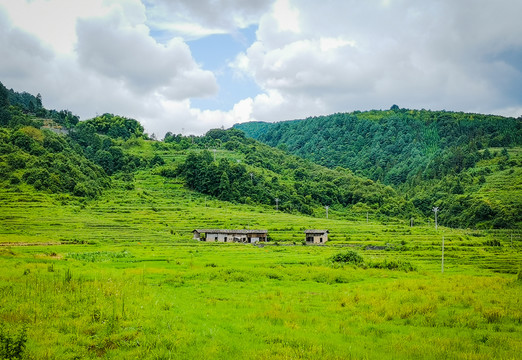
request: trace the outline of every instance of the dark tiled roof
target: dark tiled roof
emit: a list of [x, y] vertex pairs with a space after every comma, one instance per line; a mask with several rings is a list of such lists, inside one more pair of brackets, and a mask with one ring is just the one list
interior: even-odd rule
[[307, 229], [309, 230], [305, 230], [305, 234], [316, 233], [327, 233], [330, 231], [326, 230], [322, 230], [312, 229]]

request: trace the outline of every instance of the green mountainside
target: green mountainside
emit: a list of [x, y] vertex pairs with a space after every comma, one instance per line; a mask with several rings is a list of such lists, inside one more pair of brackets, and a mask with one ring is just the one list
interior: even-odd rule
[[[475, 164], [458, 172], [403, 185], [390, 185], [358, 175], [343, 167], [326, 167], [262, 143], [248, 137], [238, 129], [209, 131], [205, 136], [185, 136], [168, 133], [161, 142], [149, 138], [138, 121], [109, 113], [79, 122], [73, 113], [26, 106], [0, 85], [0, 329], [0, 359], [374, 359], [516, 358], [521, 351], [522, 315], [520, 305], [522, 246], [520, 228], [497, 229], [499, 216], [488, 209], [519, 209], [521, 152], [519, 146], [480, 148]], [[255, 244], [204, 242], [193, 239], [194, 228], [222, 229], [267, 229], [269, 242]], [[453, 228], [433, 223], [433, 198], [491, 205], [485, 208], [464, 207], [460, 211], [473, 228]], [[327, 244], [312, 246], [305, 242], [305, 229], [329, 229]], [[440, 202], [440, 216], [446, 221], [446, 203]], [[420, 212], [427, 207], [430, 218]], [[34, 100], [28, 93], [20, 98]]]
[[[392, 188], [355, 175], [350, 171], [342, 168], [328, 169], [245, 137], [240, 130], [212, 130], [202, 137], [185, 137], [168, 133], [163, 142], [148, 139], [141, 125], [136, 120], [108, 114], [74, 124], [69, 123], [66, 133], [56, 134], [57, 127], [64, 128], [52, 119], [41, 119], [30, 113], [24, 107], [12, 106], [7, 107], [11, 118], [2, 129], [0, 160], [0, 179], [15, 187], [22, 182], [44, 191], [79, 196], [95, 197], [110, 185], [111, 176], [128, 179], [130, 189], [134, 172], [141, 169], [154, 168], [156, 173], [167, 179], [180, 177], [188, 188], [224, 201], [244, 204], [277, 206], [280, 211], [310, 215], [325, 213], [325, 206], [331, 207], [330, 211], [339, 213], [368, 212], [377, 215], [406, 218], [419, 216], [412, 203], [407, 201]], [[20, 120], [13, 121], [15, 113], [19, 113]], [[158, 150], [164, 151], [167, 155], [159, 155]], [[42, 108], [41, 113], [50, 113]], [[175, 161], [169, 160], [172, 155]]]
[[395, 105], [390, 110], [346, 113], [275, 123], [250, 123], [238, 124], [233, 127], [244, 131], [246, 135], [270, 145], [331, 168], [340, 166], [351, 170], [356, 174], [390, 185], [411, 200], [417, 209], [427, 216], [435, 205], [440, 207], [440, 220], [447, 225], [458, 227], [480, 226], [487, 227], [508, 227], [519, 226], [522, 220], [521, 169], [520, 149], [522, 145], [522, 119], [508, 118], [498, 116], [437, 111], [400, 109]]
[[[288, 213], [322, 216], [329, 211], [331, 215], [341, 217], [368, 216], [424, 222], [433, 217], [432, 207], [439, 207], [439, 223], [453, 227], [512, 228], [522, 226], [522, 172], [520, 119], [471, 114], [406, 110], [395, 107], [388, 111], [358, 112], [275, 124], [261, 123], [242, 124], [228, 130], [212, 129], [205, 136], [189, 137], [167, 133], [163, 141], [150, 140], [138, 121], [109, 113], [79, 122], [77, 117], [66, 111], [46, 110], [41, 104], [41, 98], [24, 93], [20, 94], [3, 88], [1, 92], [0, 165], [0, 179], [6, 186], [31, 185], [37, 190], [83, 198], [96, 198], [116, 179], [122, 179], [129, 190], [134, 188], [133, 179], [136, 171], [149, 169], [165, 179], [181, 179], [186, 188], [223, 201], [239, 204], [271, 206]], [[267, 145], [245, 136], [245, 132], [268, 143]]]

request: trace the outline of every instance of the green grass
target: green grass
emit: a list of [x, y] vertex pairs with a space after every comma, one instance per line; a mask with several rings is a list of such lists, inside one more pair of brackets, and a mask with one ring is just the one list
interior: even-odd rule
[[[24, 359], [116, 358], [121, 359], [290, 359], [398, 359], [466, 359], [517, 358], [522, 350], [522, 326], [521, 281], [516, 278], [522, 261], [520, 233], [507, 230], [487, 231], [440, 228], [426, 225], [410, 227], [408, 222], [395, 219], [366, 219], [365, 214], [355, 214], [348, 219], [332, 210], [329, 219], [285, 214], [268, 207], [236, 205], [218, 201], [184, 189], [180, 182], [141, 172], [136, 175], [134, 190], [125, 190], [118, 180], [98, 200], [82, 201], [68, 196], [39, 193], [24, 185], [0, 188], [0, 243], [11, 246], [0, 246], [0, 323], [8, 334], [18, 334], [25, 325], [27, 341]], [[192, 240], [192, 229], [207, 228], [266, 228], [275, 245], [260, 247], [249, 245], [201, 243]], [[347, 248], [357, 251], [367, 264], [400, 261], [412, 263], [417, 271], [405, 271], [332, 264], [331, 258]], [[301, 246], [306, 228], [328, 228], [332, 234], [326, 246]], [[445, 272], [441, 273], [441, 237], [445, 238]]]

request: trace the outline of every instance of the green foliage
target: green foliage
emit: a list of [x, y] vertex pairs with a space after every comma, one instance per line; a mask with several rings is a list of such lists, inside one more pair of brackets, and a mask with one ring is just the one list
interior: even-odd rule
[[184, 136], [180, 134], [175, 135], [170, 132], [167, 132], [165, 136], [163, 141], [166, 143], [173, 144], [177, 144], [176, 149], [180, 150], [184, 150], [189, 148], [191, 146], [191, 142], [189, 138]]
[[95, 197], [100, 194], [102, 190], [109, 186], [110, 180], [101, 168], [88, 160], [75, 150], [73, 144], [71, 144], [63, 137], [47, 130], [42, 130], [27, 126], [17, 130], [11, 129], [4, 129], [5, 136], [0, 137], [0, 147], [4, 150], [0, 157], [0, 164], [5, 164], [0, 178], [9, 179], [12, 185], [18, 184], [20, 180], [31, 185], [36, 189], [56, 193], [70, 193], [79, 196]]
[[502, 246], [499, 240], [497, 239], [492, 239], [484, 242], [484, 245], [487, 246], [493, 246], [498, 247]]
[[347, 250], [342, 252], [341, 252], [334, 255], [330, 258], [330, 261], [334, 263], [349, 264], [357, 265], [361, 265], [364, 261], [363, 257], [360, 254], [353, 250]]
[[130, 252], [126, 250], [123, 250], [119, 252], [113, 252], [101, 251], [93, 252], [71, 253], [67, 254], [67, 258], [73, 259], [86, 262], [102, 262], [113, 261], [118, 259], [122, 259], [135, 258]]
[[[0, 263], [0, 307], [6, 328], [15, 329], [27, 322], [27, 346], [22, 356], [27, 359], [98, 358], [147, 359], [177, 357], [194, 359], [297, 358], [345, 359], [354, 358], [400, 359], [481, 358], [517, 358], [520, 352], [520, 282], [516, 281], [522, 255], [519, 231], [453, 229], [414, 224], [391, 217], [371, 217], [336, 218], [333, 211], [329, 219], [278, 212], [268, 206], [231, 204], [187, 189], [181, 179], [159, 177], [159, 168], [112, 175], [112, 186], [95, 199], [75, 199], [67, 194], [48, 194], [25, 185], [0, 187], [0, 243]], [[281, 246], [203, 243], [192, 240], [192, 229], [197, 228], [267, 228], [271, 238]], [[338, 245], [356, 246], [365, 259], [363, 266], [343, 265], [327, 266], [325, 260], [345, 249]], [[304, 238], [303, 229], [329, 228], [329, 242], [324, 246], [292, 246]], [[184, 163], [184, 152], [158, 152], [166, 161], [165, 169]], [[128, 150], [151, 157], [157, 149], [146, 140]], [[239, 154], [220, 149], [217, 153], [216, 167], [224, 157], [236, 165]], [[281, 175], [266, 171], [266, 177], [278, 176], [280, 185], [291, 181], [290, 172], [281, 167]], [[445, 235], [445, 273], [440, 275], [440, 235]], [[419, 271], [401, 270], [400, 262], [412, 263]], [[498, 239], [502, 247], [486, 247], [483, 242]], [[124, 188], [126, 180], [135, 182], [135, 191]], [[16, 242], [40, 246], [14, 246]], [[119, 256], [126, 248], [131, 256]], [[495, 180], [487, 175], [487, 184]]]
[[8, 333], [6, 329], [2, 326], [0, 326], [0, 358], [8, 360], [11, 359], [22, 359], [24, 352], [26, 348], [27, 336], [27, 331], [25, 326], [21, 327], [16, 335], [12, 335]]
[[[482, 196], [477, 196], [477, 190], [489, 188], [486, 176], [506, 170], [511, 173], [502, 175], [519, 184], [516, 176], [522, 163], [509, 156], [510, 149], [515, 149], [522, 145], [522, 122], [518, 119], [489, 115], [457, 113], [443, 111], [409, 110], [393, 106], [390, 110], [346, 113], [271, 124], [249, 123], [234, 125], [249, 135], [273, 146], [285, 146], [290, 152], [329, 167], [342, 166], [351, 169], [354, 173], [391, 185], [401, 193], [406, 195], [425, 216], [432, 216], [431, 209], [436, 205], [441, 208], [440, 223], [452, 226], [479, 226], [499, 228], [518, 226], [522, 221], [522, 215], [519, 211], [521, 200], [517, 193], [513, 198], [497, 197], [494, 202], [489, 200], [490, 194], [484, 192]], [[502, 146], [502, 151], [492, 154], [489, 147]], [[480, 165], [485, 161], [493, 162], [497, 167]], [[303, 176], [299, 171], [295, 177]]]
[[415, 271], [417, 270], [417, 267], [408, 261], [402, 260], [391, 260], [385, 259], [382, 261], [370, 261], [364, 265], [367, 266], [365, 267], [379, 269], [396, 270], [408, 272]]
[[48, 110], [48, 117], [52, 119], [58, 124], [68, 129], [73, 127], [79, 123], [79, 117], [68, 110], [62, 110], [58, 111], [54, 110], [50, 110], [49, 112]]
[[144, 135], [144, 127], [136, 120], [116, 115], [106, 113], [102, 115], [82, 122], [86, 124], [81, 126], [87, 126], [91, 125], [96, 133], [106, 135], [114, 139], [123, 139], [127, 140], [133, 136], [140, 137]]
[[334, 264], [349, 264], [364, 268], [382, 269], [393, 270], [398, 270], [408, 272], [417, 270], [417, 267], [410, 262], [405, 260], [397, 259], [399, 260], [391, 260], [385, 259], [381, 261], [377, 261], [373, 260], [369, 261], [365, 261], [363, 257], [360, 254], [353, 250], [346, 250], [338, 253], [329, 258], [330, 262]]
[[9, 106], [9, 93], [6, 87], [0, 82], [0, 108], [5, 108]]
[[297, 121], [290, 121], [265, 125], [262, 132], [257, 131], [259, 123], [235, 125], [251, 136], [273, 146], [285, 144], [290, 152], [329, 167], [342, 166], [375, 180], [390, 184], [399, 185], [418, 178], [425, 179], [440, 178], [447, 174], [461, 171], [474, 165], [478, 158], [478, 146], [512, 146], [522, 144], [522, 123], [516, 119], [487, 115], [429, 111], [421, 110], [392, 109], [388, 111], [376, 111], [343, 113]]
[[[164, 176], [169, 177], [182, 176], [190, 189], [224, 200], [235, 202], [275, 205], [275, 198], [279, 198], [279, 209], [288, 212], [297, 212], [312, 215], [316, 209], [322, 208], [326, 205], [340, 209], [367, 206], [369, 211], [387, 215], [408, 216], [416, 213], [413, 205], [397, 194], [391, 187], [359, 177], [342, 168], [329, 169], [288, 154], [281, 150], [272, 148], [243, 137], [238, 130], [213, 130], [205, 136], [195, 139], [196, 146], [214, 147], [214, 154], [206, 150], [189, 153], [176, 174], [170, 169], [161, 170]], [[226, 157], [214, 162], [217, 147]], [[233, 161], [229, 158], [243, 158], [243, 161]]]

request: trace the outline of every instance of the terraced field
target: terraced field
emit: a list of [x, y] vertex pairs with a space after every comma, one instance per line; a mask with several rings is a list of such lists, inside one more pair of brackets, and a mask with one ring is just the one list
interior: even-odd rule
[[[393, 219], [378, 220], [358, 213], [349, 221], [332, 211], [328, 219], [293, 215], [279, 212], [269, 207], [238, 205], [222, 202], [185, 190], [180, 182], [141, 172], [136, 177], [133, 190], [127, 190], [115, 179], [112, 188], [97, 200], [81, 201], [67, 196], [38, 193], [23, 185], [0, 189], [0, 320], [4, 337], [15, 339], [24, 331], [27, 337], [24, 359], [118, 358], [179, 359], [231, 359], [235, 358], [274, 359], [454, 358], [466, 359], [517, 358], [522, 350], [522, 319], [520, 267], [521, 263], [521, 233], [509, 230], [501, 231], [458, 230], [426, 225], [409, 227], [409, 222]], [[272, 241], [264, 246], [200, 243], [192, 239], [192, 229], [207, 228], [260, 228], [268, 230]], [[328, 228], [332, 236], [326, 246], [302, 246], [303, 230], [308, 228]], [[365, 259], [362, 265], [333, 263], [332, 255], [356, 250]], [[369, 265], [395, 262], [411, 263], [414, 271], [373, 267]], [[444, 236], [444, 274], [441, 273], [441, 245]]]

